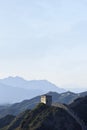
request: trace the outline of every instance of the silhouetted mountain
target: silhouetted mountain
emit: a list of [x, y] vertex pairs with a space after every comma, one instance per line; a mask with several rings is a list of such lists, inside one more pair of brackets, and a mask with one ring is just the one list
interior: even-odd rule
[[81, 98], [79, 98], [75, 100], [74, 101], [71, 105], [70, 103], [70, 107], [78, 116], [78, 118], [79, 116], [81, 120], [82, 119], [87, 125], [87, 96]]
[[69, 92], [61, 93], [61, 94], [50, 92], [52, 93], [48, 93], [50, 96], [51, 94], [53, 98], [53, 102], [57, 102], [61, 103], [68, 104], [72, 102], [73, 102], [74, 99], [78, 98], [79, 94], [71, 93], [73, 92], [67, 91]]
[[[21, 101], [23, 102], [13, 104], [13, 105], [0, 107], [0, 118], [5, 116], [9, 114], [11, 115], [12, 114], [17, 115], [22, 112], [28, 109], [32, 109], [35, 108], [36, 105], [40, 103], [40, 96], [37, 96], [37, 97], [27, 100]], [[71, 92], [66, 92], [62, 94], [59, 94], [55, 92], [51, 92], [47, 93], [47, 94], [52, 96], [53, 100], [53, 103], [60, 103], [69, 104], [79, 97], [81, 97], [79, 96], [84, 94], [80, 93], [82, 94], [75, 94]]]
[[0, 112], [0, 118], [1, 118], [9, 114], [12, 115], [17, 115], [22, 112], [28, 109], [33, 109], [39, 102], [40, 104], [40, 96], [38, 96], [29, 100], [25, 100], [19, 103], [16, 103], [8, 107], [6, 106], [2, 107], [1, 105]]
[[6, 116], [1, 119], [0, 120], [0, 129], [9, 125], [15, 118], [16, 117], [12, 115], [8, 115]]
[[79, 94], [80, 97], [84, 97], [87, 96], [87, 91], [83, 92]]
[[43, 104], [39, 104], [34, 110], [30, 111], [26, 111], [25, 113], [21, 114], [14, 119], [14, 121], [12, 121], [8, 127], [4, 127], [6, 128], [2, 130], [82, 130], [81, 127], [71, 115], [69, 115], [69, 113], [65, 110], [63, 108], [59, 108], [51, 106], [47, 106]]
[[28, 111], [25, 111], [17, 116], [16, 117], [13, 121], [12, 120], [8, 126], [7, 128], [6, 126], [6, 130], [8, 129], [11, 130], [18, 128], [18, 130], [19, 130], [19, 126], [26, 117], [26, 116], [30, 111], [31, 110], [26, 110]]
[[[40, 96], [37, 97], [32, 99], [31, 98], [31, 102], [35, 102], [36, 103], [37, 107], [32, 110], [27, 110], [15, 117], [9, 115], [5, 117], [0, 119], [0, 130], [45, 130], [58, 130], [56, 129], [65, 130], [82, 130], [81, 126], [85, 130], [86, 130], [87, 126], [84, 125], [84, 122], [87, 123], [87, 110], [86, 112], [87, 106], [87, 96], [83, 97], [79, 97], [79, 98], [74, 100], [69, 106], [67, 105], [64, 106], [64, 105], [57, 103], [56, 102], [56, 106], [54, 102], [54, 106], [47, 106], [43, 104], [41, 104], [37, 105], [38, 104], [37, 101], [38, 99], [40, 102]], [[24, 101], [18, 104], [15, 104], [10, 107], [12, 107], [15, 109], [11, 110], [9, 109], [10, 113], [12, 111], [13, 113], [18, 114], [20, 110], [21, 111], [24, 111], [22, 110], [28, 109], [29, 105], [29, 101], [27, 100], [28, 101]], [[60, 94], [49, 92], [48, 94], [53, 96], [53, 100], [55, 101], [60, 95]], [[74, 93], [68, 92], [63, 95], [70, 95], [70, 93], [72, 94]], [[31, 108], [33, 108], [33, 107], [30, 102]], [[16, 109], [17, 111], [14, 110]], [[72, 110], [74, 111], [71, 111]], [[16, 112], [18, 113], [15, 113]]]

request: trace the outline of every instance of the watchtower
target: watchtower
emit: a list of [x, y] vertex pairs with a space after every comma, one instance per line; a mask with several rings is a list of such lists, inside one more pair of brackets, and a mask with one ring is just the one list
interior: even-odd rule
[[52, 102], [52, 96], [48, 95], [42, 95], [41, 98], [41, 103], [43, 103], [49, 106], [51, 106]]

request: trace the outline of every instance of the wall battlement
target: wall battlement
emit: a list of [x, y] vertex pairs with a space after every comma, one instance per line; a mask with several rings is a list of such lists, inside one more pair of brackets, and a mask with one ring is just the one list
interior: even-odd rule
[[41, 103], [43, 103], [49, 106], [53, 105], [52, 104], [52, 96], [48, 95], [42, 95], [41, 98]]

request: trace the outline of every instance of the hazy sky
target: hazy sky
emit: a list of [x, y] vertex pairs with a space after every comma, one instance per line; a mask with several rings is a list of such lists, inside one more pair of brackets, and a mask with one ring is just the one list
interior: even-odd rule
[[0, 2], [0, 78], [2, 78], [11, 75], [13, 76], [18, 75], [23, 77], [27, 79], [46, 79], [60, 86], [63, 86], [69, 84], [75, 84], [87, 87], [87, 0], [4, 0]]

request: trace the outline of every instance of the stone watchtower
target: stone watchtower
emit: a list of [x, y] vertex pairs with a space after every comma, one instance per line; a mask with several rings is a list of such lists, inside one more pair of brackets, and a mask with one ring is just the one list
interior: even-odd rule
[[48, 95], [42, 95], [41, 98], [41, 103], [43, 103], [49, 106], [53, 105], [52, 104], [52, 96]]

